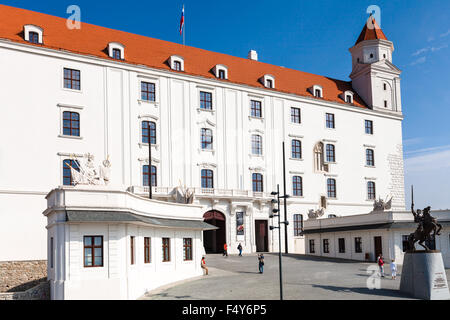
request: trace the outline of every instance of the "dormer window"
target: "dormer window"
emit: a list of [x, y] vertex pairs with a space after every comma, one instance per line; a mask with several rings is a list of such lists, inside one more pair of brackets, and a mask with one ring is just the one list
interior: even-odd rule
[[184, 71], [184, 59], [180, 56], [174, 55], [170, 57], [168, 62], [171, 69], [177, 71]]
[[228, 69], [226, 66], [218, 64], [218, 65], [215, 66], [212, 71], [217, 78], [225, 80], [228, 79]]
[[345, 91], [341, 96], [342, 99], [347, 103], [352, 104], [353, 102], [354, 93], [351, 91]]
[[43, 43], [43, 29], [37, 26], [33, 25], [25, 25], [24, 28], [24, 40], [30, 42], [30, 43], [41, 44]]
[[109, 43], [108, 47], [109, 57], [110, 57], [117, 60], [124, 60], [124, 51], [125, 47], [121, 44], [120, 43], [112, 42], [113, 43]]
[[319, 85], [314, 85], [311, 89], [312, 93], [314, 96], [315, 97], [319, 98], [323, 98], [323, 90], [321, 86]]
[[270, 75], [263, 75], [265, 76], [261, 79], [263, 84], [266, 88], [274, 89], [275, 87], [275, 80], [274, 76]]

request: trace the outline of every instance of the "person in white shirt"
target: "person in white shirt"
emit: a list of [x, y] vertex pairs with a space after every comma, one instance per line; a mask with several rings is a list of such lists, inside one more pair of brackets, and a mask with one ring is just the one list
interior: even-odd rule
[[395, 261], [395, 260], [394, 258], [391, 262], [390, 266], [391, 270], [392, 280], [395, 280], [396, 278], [397, 267]]

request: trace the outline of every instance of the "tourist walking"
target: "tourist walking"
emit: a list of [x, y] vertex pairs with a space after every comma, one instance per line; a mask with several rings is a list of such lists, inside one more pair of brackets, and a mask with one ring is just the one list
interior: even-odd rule
[[395, 258], [394, 260], [393, 258], [390, 265], [391, 271], [392, 280], [395, 280], [396, 279], [397, 267], [395, 262]]
[[227, 249], [227, 245], [225, 242], [224, 247], [224, 249], [223, 256], [227, 256], [228, 257]]
[[203, 255], [201, 262], [201, 268], [205, 270], [205, 275], [208, 275], [208, 268], [206, 266], [205, 258]]
[[239, 256], [242, 256], [242, 246], [240, 242], [237, 248], [239, 251]]
[[377, 259], [377, 261], [380, 271], [381, 278], [382, 277], [384, 277], [384, 263], [383, 258], [381, 254], [380, 253]]
[[263, 273], [264, 265], [264, 256], [265, 255], [261, 254], [259, 255], [258, 256], [258, 261], [259, 269], [259, 273], [263, 274], [261, 273]]

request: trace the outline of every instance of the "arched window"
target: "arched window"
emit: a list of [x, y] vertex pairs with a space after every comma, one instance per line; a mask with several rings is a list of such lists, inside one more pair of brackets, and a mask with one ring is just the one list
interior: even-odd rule
[[204, 128], [202, 128], [201, 131], [201, 148], [204, 149], [211, 150], [213, 145], [213, 135], [212, 130]]
[[293, 195], [296, 196], [303, 196], [303, 190], [302, 177], [298, 176], [294, 176], [293, 179]]
[[208, 169], [202, 169], [201, 172], [201, 187], [204, 188], [213, 189], [214, 187], [213, 175], [213, 171]]
[[151, 140], [151, 144], [156, 144], [156, 126], [155, 122], [147, 121], [142, 121], [142, 143], [149, 143], [149, 140]]
[[76, 160], [67, 159], [63, 160], [63, 185], [73, 185], [73, 178], [71, 172], [71, 168], [79, 172], [80, 171], [79, 166], [79, 164], [77, 160]]
[[328, 198], [335, 198], [337, 197], [336, 186], [336, 180], [331, 178], [330, 178], [328, 179], [327, 180], [327, 190]]
[[63, 111], [63, 135], [72, 136], [80, 136], [80, 117], [78, 113], [74, 112], [65, 111], [64, 113]]
[[326, 147], [326, 160], [328, 163], [332, 163], [336, 162], [335, 151], [335, 146], [331, 144], [327, 144]]
[[376, 195], [375, 182], [369, 181], [367, 184], [367, 190], [368, 200], [374, 200], [376, 199]]
[[375, 166], [374, 159], [374, 150], [370, 149], [366, 149], [366, 165], [369, 166], [373, 166], [371, 167]]
[[[148, 165], [144, 165], [143, 168], [143, 185], [145, 186], [149, 186], [149, 167]], [[157, 186], [157, 170], [156, 166], [151, 165], [151, 182], [153, 187], [156, 186]]]
[[300, 159], [302, 158], [301, 141], [297, 140], [292, 140], [292, 158], [296, 159]]
[[252, 188], [254, 192], [263, 192], [263, 175], [259, 173], [253, 173], [252, 176]]
[[259, 135], [252, 135], [252, 154], [257, 155], [262, 155], [262, 137]]

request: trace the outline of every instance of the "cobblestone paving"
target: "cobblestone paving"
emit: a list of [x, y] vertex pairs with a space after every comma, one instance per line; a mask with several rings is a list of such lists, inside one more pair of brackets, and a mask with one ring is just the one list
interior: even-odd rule
[[[396, 280], [391, 280], [389, 265], [385, 265], [387, 276], [380, 279], [380, 289], [370, 290], [367, 286], [367, 281], [370, 276], [367, 269], [376, 267], [375, 263], [368, 263], [294, 255], [283, 256], [283, 269], [284, 299], [299, 300], [395, 300], [410, 299], [399, 292], [401, 267]], [[225, 257], [221, 255], [208, 255], [206, 259], [207, 265], [210, 269], [210, 275], [192, 281], [188, 281], [169, 288], [148, 293], [143, 299], [159, 300], [157, 299], [211, 300], [221, 299], [228, 300], [266, 300], [279, 299], [279, 279], [278, 254], [265, 254], [265, 265], [263, 274], [259, 274], [257, 266], [257, 256], [254, 254], [241, 257], [232, 255]], [[450, 270], [447, 270], [447, 278], [450, 279]]]

